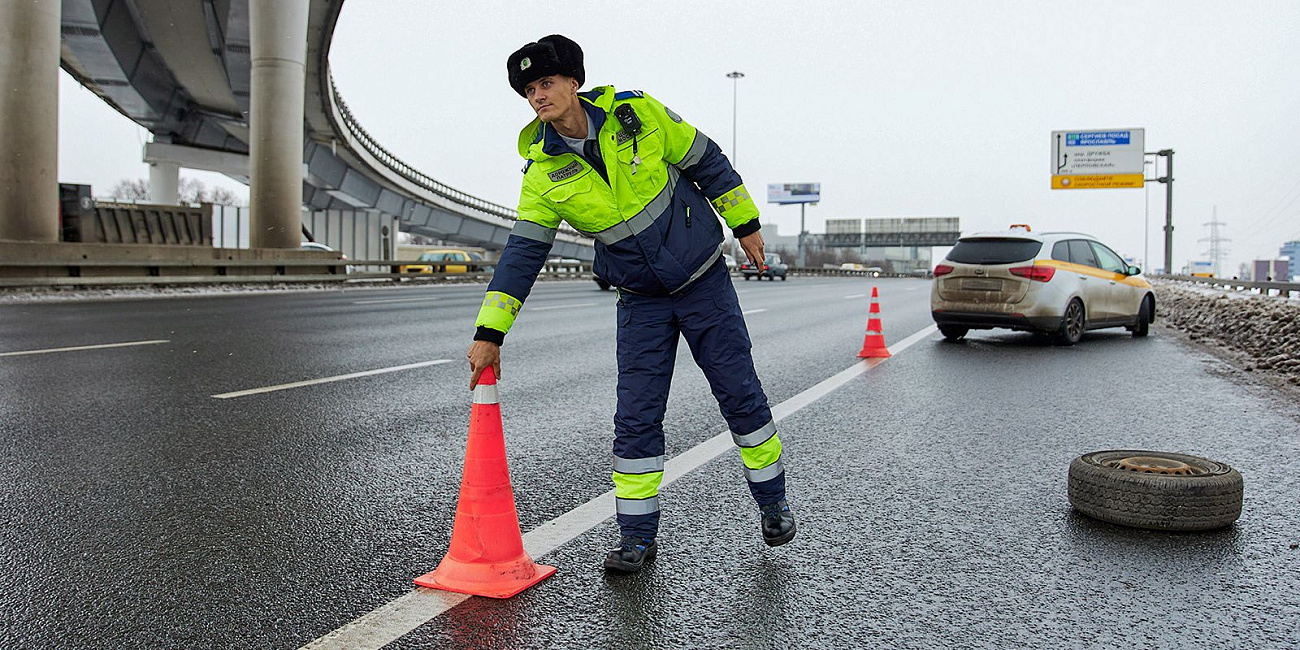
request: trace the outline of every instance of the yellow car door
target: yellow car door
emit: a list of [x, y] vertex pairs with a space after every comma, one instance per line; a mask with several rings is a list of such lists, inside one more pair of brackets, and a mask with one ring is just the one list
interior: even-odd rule
[[[446, 273], [464, 273], [468, 272], [468, 266], [464, 264], [451, 264], [446, 267]], [[448, 255], [447, 259], [451, 261], [466, 262], [470, 261], [467, 253], [461, 252], [455, 252]]]
[[1130, 283], [1125, 282], [1129, 277], [1127, 272], [1128, 266], [1119, 256], [1107, 247], [1095, 241], [1090, 242], [1100, 267], [1106, 274], [1105, 282], [1107, 309], [1112, 319], [1131, 319], [1137, 314], [1144, 293]]
[[1085, 316], [1088, 323], [1094, 323], [1114, 318], [1112, 305], [1109, 299], [1110, 292], [1107, 283], [1110, 279], [1111, 274], [1104, 272], [1100, 267], [1089, 241], [1081, 239], [1073, 239], [1068, 241], [1071, 262], [1077, 267], [1070, 272], [1077, 274], [1080, 288], [1079, 292], [1085, 303]]

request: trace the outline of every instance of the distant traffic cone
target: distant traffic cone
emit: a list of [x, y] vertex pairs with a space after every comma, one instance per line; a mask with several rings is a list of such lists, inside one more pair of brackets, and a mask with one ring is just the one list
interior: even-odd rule
[[508, 598], [545, 579], [557, 570], [553, 567], [536, 564], [524, 550], [509, 476], [495, 375], [489, 366], [482, 373], [475, 389], [462, 481], [449, 551], [435, 570], [413, 580], [419, 586], [495, 598]]
[[880, 309], [878, 303], [878, 287], [873, 287], [871, 304], [869, 310], [869, 318], [863, 347], [858, 356], [862, 358], [886, 358], [891, 356], [885, 344], [880, 316]]

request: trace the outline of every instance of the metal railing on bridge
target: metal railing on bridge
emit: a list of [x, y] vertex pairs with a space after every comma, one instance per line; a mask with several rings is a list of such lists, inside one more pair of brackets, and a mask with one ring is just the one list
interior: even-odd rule
[[[368, 259], [296, 259], [173, 259], [166, 260], [76, 259], [15, 261], [0, 259], [0, 288], [71, 287], [96, 287], [146, 285], [162, 285], [300, 283], [330, 283], [388, 281], [395, 283], [463, 280], [480, 282], [491, 278], [496, 261], [424, 263], [414, 260]], [[545, 263], [539, 276], [544, 279], [593, 277], [591, 262], [569, 260], [553, 260]], [[793, 276], [854, 277], [927, 277], [917, 274], [879, 274], [873, 271], [837, 268], [792, 268], [788, 270]], [[419, 272], [407, 267], [419, 267]]]
[[1217, 286], [1238, 291], [1248, 291], [1265, 295], [1271, 295], [1275, 290], [1279, 296], [1290, 298], [1293, 293], [1300, 297], [1300, 283], [1263, 281], [1264, 282], [1182, 275], [1152, 275], [1153, 278]]

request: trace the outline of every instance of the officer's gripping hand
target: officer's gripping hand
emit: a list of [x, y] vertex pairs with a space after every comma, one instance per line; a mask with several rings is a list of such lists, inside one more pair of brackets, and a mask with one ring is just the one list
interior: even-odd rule
[[483, 370], [491, 365], [497, 378], [501, 378], [500, 346], [492, 342], [479, 340], [473, 342], [467, 354], [471, 368], [471, 374], [470, 389], [473, 390], [476, 386]]
[[764, 258], [764, 242], [760, 231], [756, 231], [739, 239], [742, 248], [752, 263], [761, 268]]

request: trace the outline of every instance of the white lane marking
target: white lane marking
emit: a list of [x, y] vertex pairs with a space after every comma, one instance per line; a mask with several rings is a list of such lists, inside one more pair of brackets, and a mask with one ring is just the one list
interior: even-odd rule
[[294, 382], [272, 386], [238, 391], [213, 395], [211, 397], [219, 399], [229, 399], [302, 387], [394, 372], [404, 370], [451, 363], [451, 359], [441, 359], [366, 371], [316, 379]]
[[575, 308], [591, 306], [594, 306], [600, 303], [576, 303], [574, 304], [550, 305], [551, 306], [532, 307], [522, 311], [531, 311], [531, 312], [552, 310], [570, 308]]
[[[471, 596], [420, 587], [305, 645], [303, 649], [380, 649], [467, 600]], [[534, 558], [546, 555], [612, 517], [616, 507], [612, 489], [554, 519], [543, 523], [523, 536], [524, 549]], [[773, 419], [778, 422], [811, 404], [887, 359], [865, 359], [772, 408]], [[661, 489], [734, 447], [729, 429], [666, 461]], [[894, 345], [890, 350], [895, 355], [936, 332], [938, 327], [931, 324]]]
[[169, 343], [169, 340], [147, 340], [141, 341], [80, 346], [22, 351], [17, 351], [0, 353], [0, 357], [20, 356], [75, 351], [114, 348], [149, 345], [153, 345]]
[[855, 294], [849, 295], [842, 297], [845, 299], [852, 299], [865, 297], [868, 294], [862, 293], [858, 294]]
[[412, 298], [376, 299], [372, 300], [367, 300], [353, 301], [353, 304], [363, 305], [364, 304], [402, 303], [407, 302], [421, 302], [439, 300], [439, 297], [414, 297]]
[[766, 312], [768, 310], [765, 308], [756, 308], [758, 309], [747, 310], [742, 312], [742, 315], [748, 315], [758, 313]]

